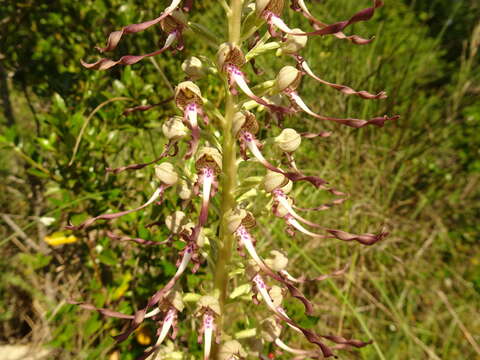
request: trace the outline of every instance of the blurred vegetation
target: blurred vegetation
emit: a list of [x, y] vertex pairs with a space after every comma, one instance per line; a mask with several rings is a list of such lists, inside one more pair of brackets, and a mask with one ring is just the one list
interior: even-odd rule
[[[477, 315], [480, 302], [479, 202], [480, 198], [480, 74], [478, 49], [480, 45], [480, 11], [477, 1], [413, 0], [401, 2], [388, 1], [371, 22], [353, 25], [351, 32], [377, 38], [369, 46], [356, 46], [331, 38], [313, 39], [304, 55], [315, 72], [328, 80], [372, 91], [387, 90], [389, 99], [378, 102], [350, 98], [305, 78], [300, 92], [314, 109], [328, 115], [366, 117], [385, 113], [402, 115], [401, 120], [382, 129], [343, 129], [308, 119], [287, 125], [308, 131], [333, 130], [335, 135], [325, 140], [305, 141], [297, 159], [300, 167], [328, 179], [336, 187], [349, 192], [351, 198], [342, 206], [316, 215], [316, 220], [347, 230], [373, 232], [384, 225], [392, 235], [374, 248], [361, 248], [349, 244], [288, 238], [279, 222], [262, 227], [265, 238], [259, 249], [277, 247], [289, 253], [295, 269], [313, 274], [328, 272], [350, 262], [349, 276], [304, 289], [319, 305], [318, 318], [303, 318], [304, 323], [321, 331], [374, 339], [374, 345], [356, 352], [340, 354], [342, 359], [474, 359], [480, 357], [480, 319]], [[0, 89], [3, 106], [0, 121], [1, 224], [0, 231], [0, 343], [35, 343], [53, 348], [52, 359], [102, 359], [118, 349], [122, 359], [134, 359], [153, 336], [148, 327], [118, 347], [109, 336], [121, 331], [123, 324], [65, 304], [66, 299], [81, 299], [130, 313], [175, 272], [175, 249], [143, 248], [130, 244], [112, 242], [105, 235], [105, 229], [119, 229], [127, 235], [153, 240], [166, 238], [162, 226], [147, 232], [148, 224], [162, 220], [174, 207], [159, 207], [97, 227], [62, 246], [49, 245], [45, 237], [59, 231], [56, 237], [73, 235], [63, 230], [69, 218], [74, 222], [109, 209], [123, 209], [142, 202], [150, 193], [151, 169], [115, 176], [106, 174], [105, 168], [151, 160], [163, 150], [164, 141], [160, 129], [163, 118], [176, 112], [172, 103], [147, 112], [122, 115], [123, 109], [140, 104], [155, 104], [170, 97], [172, 86], [185, 78], [178, 66], [184, 58], [213, 50], [191, 34], [186, 34], [186, 51], [106, 72], [85, 71], [78, 60], [94, 58], [94, 45], [103, 44], [109, 32], [123, 25], [152, 18], [167, 5], [167, 1], [110, 0], [68, 1], [0, 1]], [[328, 22], [346, 18], [369, 1], [328, 0], [312, 7], [313, 13]], [[126, 38], [114, 54], [150, 52], [162, 39], [161, 33], [152, 29]], [[196, 3], [192, 19], [206, 25], [222, 40], [222, 8], [206, 0]], [[199, 351], [191, 321], [184, 321], [178, 342], [195, 356]], [[302, 208], [315, 205], [325, 200], [308, 187], [296, 186]], [[266, 72], [257, 83], [272, 78], [285, 59], [257, 64]], [[200, 269], [200, 275], [185, 277], [185, 287], [192, 289], [211, 275]], [[297, 13], [286, 15], [288, 24], [307, 27]], [[218, 88], [219, 84], [209, 79], [201, 81], [206, 94]], [[248, 329], [248, 324], [236, 323], [233, 330]], [[245, 303], [247, 311], [260, 311]]]

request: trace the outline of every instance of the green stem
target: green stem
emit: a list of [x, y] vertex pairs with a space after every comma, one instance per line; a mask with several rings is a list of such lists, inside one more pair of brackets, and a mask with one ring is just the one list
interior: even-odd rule
[[[223, 133], [222, 156], [223, 167], [222, 169], [220, 194], [221, 198], [221, 212], [220, 237], [218, 255], [215, 268], [214, 281], [215, 288], [219, 293], [219, 298], [221, 313], [218, 320], [218, 326], [222, 331], [224, 320], [225, 308], [225, 304], [228, 294], [228, 276], [229, 264], [231, 260], [234, 237], [228, 230], [226, 214], [229, 210], [235, 207], [235, 199], [234, 195], [237, 184], [236, 140], [232, 134], [232, 126], [234, 114], [237, 110], [236, 98], [227, 89], [225, 120], [223, 123]], [[235, 44], [239, 44], [240, 39], [242, 4], [242, 0], [231, 0], [230, 11], [228, 15], [229, 42]], [[218, 354], [217, 349], [214, 349], [213, 359], [218, 359]]]

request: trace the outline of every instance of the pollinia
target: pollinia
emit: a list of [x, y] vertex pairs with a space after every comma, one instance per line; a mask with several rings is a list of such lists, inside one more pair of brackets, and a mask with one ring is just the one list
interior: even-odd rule
[[[289, 313], [283, 302], [285, 296], [301, 302], [307, 314], [313, 314], [315, 308], [302, 293], [303, 284], [342, 274], [342, 270], [312, 278], [300, 276], [288, 268], [288, 258], [276, 248], [267, 255], [257, 251], [257, 245], [263, 238], [258, 228], [254, 204], [258, 195], [270, 198], [271, 216], [282, 219], [289, 234], [320, 239], [334, 238], [343, 241], [371, 245], [383, 239], [387, 233], [355, 234], [322, 226], [305, 218], [301, 212], [324, 210], [343, 202], [346, 195], [315, 175], [306, 175], [297, 167], [294, 154], [304, 140], [328, 137], [330, 133], [300, 133], [291, 128], [281, 128], [284, 119], [298, 115], [357, 128], [371, 125], [379, 127], [399, 116], [382, 116], [369, 119], [337, 118], [317, 113], [302, 99], [299, 88], [304, 77], [350, 96], [357, 96], [367, 100], [380, 100], [386, 98], [385, 91], [374, 94], [327, 81], [314, 74], [307, 60], [301, 54], [307, 43], [319, 37], [332, 36], [355, 45], [366, 45], [373, 40], [343, 33], [350, 25], [370, 19], [383, 2], [375, 0], [372, 6], [360, 11], [347, 20], [329, 24], [320, 21], [309, 11], [304, 0], [290, 0], [291, 10], [306, 18], [305, 24], [310, 30], [289, 27], [282, 18], [288, 0], [224, 0], [219, 0], [228, 20], [228, 41], [215, 44], [216, 52], [190, 57], [181, 66], [187, 77], [176, 86], [174, 97], [177, 113], [163, 120], [162, 130], [167, 142], [165, 149], [159, 158], [149, 163], [128, 165], [120, 168], [107, 170], [112, 173], [139, 170], [154, 164], [157, 187], [143, 205], [129, 210], [96, 216], [76, 226], [68, 226], [73, 230], [86, 229], [99, 220], [111, 220], [169, 201], [165, 195], [171, 192], [181, 205], [160, 224], [169, 230], [170, 236], [162, 242], [144, 240], [108, 232], [111, 239], [135, 242], [143, 246], [162, 246], [180, 240], [185, 244], [178, 256], [176, 274], [165, 284], [158, 284], [158, 290], [133, 314], [126, 314], [80, 302], [73, 302], [84, 308], [97, 311], [106, 316], [123, 319], [129, 323], [124, 332], [115, 337], [118, 342], [124, 341], [146, 321], [156, 325], [156, 342], [146, 350], [141, 359], [165, 359], [167, 337], [174, 339], [179, 331], [177, 324], [180, 320], [194, 319], [205, 359], [229, 359], [266, 358], [267, 349], [275, 348], [277, 353], [294, 359], [335, 357], [335, 350], [364, 347], [370, 343], [329, 334], [319, 334], [300, 325]], [[120, 65], [132, 65], [146, 58], [174, 51], [181, 51], [184, 47], [183, 35], [194, 34], [213, 43], [217, 40], [206, 27], [189, 21], [188, 14], [194, 4], [193, 0], [174, 0], [156, 19], [127, 26], [110, 34], [105, 47], [96, 49], [103, 53], [114, 50], [125, 36], [154, 27], [165, 34], [165, 42], [158, 50], [142, 55], [126, 55], [117, 60], [102, 58], [92, 63], [81, 62], [87, 69], [104, 70]], [[257, 328], [247, 340], [235, 336], [231, 332], [232, 319], [228, 313], [240, 303], [231, 297], [233, 282], [244, 283], [243, 298], [250, 296], [256, 304], [264, 307], [268, 316], [251, 313], [244, 321]], [[187, 314], [181, 280], [187, 271], [194, 272], [201, 266], [212, 272], [212, 284], [203, 283], [194, 297], [196, 310]], [[299, 182], [304, 182], [320, 191], [329, 192], [334, 199], [331, 203], [308, 209], [297, 207], [291, 189]], [[289, 63], [280, 69], [276, 78], [251, 86], [256, 80], [247, 77], [247, 73], [262, 74], [255, 66], [255, 58], [273, 54]], [[218, 98], [205, 98], [201, 88], [202, 80], [206, 75], [221, 78], [225, 86]], [[267, 139], [266, 143], [275, 147], [281, 158], [268, 159], [260, 135], [274, 130], [277, 136]], [[305, 348], [292, 347], [281, 339], [292, 336], [288, 332], [304, 337]], [[261, 177], [246, 177], [241, 170], [254, 167]], [[146, 111], [152, 107], [142, 105], [127, 111]]]

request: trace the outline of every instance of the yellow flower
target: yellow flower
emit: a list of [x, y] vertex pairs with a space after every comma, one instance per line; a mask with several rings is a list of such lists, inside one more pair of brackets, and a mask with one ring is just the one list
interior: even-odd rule
[[44, 241], [51, 246], [58, 246], [66, 244], [74, 243], [78, 241], [77, 237], [73, 235], [67, 235], [66, 233], [62, 232], [56, 232], [46, 237], [45, 236]]

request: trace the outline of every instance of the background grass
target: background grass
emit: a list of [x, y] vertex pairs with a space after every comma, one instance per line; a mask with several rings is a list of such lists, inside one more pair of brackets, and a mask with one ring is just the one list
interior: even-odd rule
[[[293, 273], [315, 275], [350, 265], [348, 275], [302, 289], [318, 304], [316, 317], [304, 317], [297, 302], [288, 302], [289, 311], [318, 331], [374, 340], [373, 345], [356, 352], [340, 352], [341, 359], [480, 359], [480, 303], [479, 200], [480, 88], [478, 48], [480, 44], [479, 8], [475, 1], [419, 1], [388, 2], [371, 22], [353, 25], [352, 33], [377, 36], [369, 46], [356, 46], [331, 38], [311, 40], [304, 55], [315, 72], [327, 80], [374, 92], [385, 89], [390, 97], [385, 101], [367, 101], [345, 96], [305, 78], [299, 91], [312, 109], [327, 115], [365, 117], [401, 113], [401, 119], [381, 129], [347, 130], [302, 117], [287, 120], [286, 125], [304, 131], [334, 130], [329, 139], [305, 141], [295, 160], [308, 174], [319, 174], [336, 187], [349, 193], [349, 200], [339, 207], [307, 216], [326, 225], [358, 233], [388, 229], [392, 235], [373, 247], [287, 236], [280, 221], [273, 221], [264, 209], [267, 199], [260, 196], [254, 205], [255, 213], [266, 215], [257, 232], [262, 253], [278, 247], [288, 253]], [[213, 49], [187, 34], [187, 50], [172, 57], [163, 56], [151, 61], [105, 73], [85, 71], [78, 66], [79, 58], [88, 58], [94, 45], [103, 43], [107, 32], [125, 24], [153, 17], [166, 2], [99, 0], [79, 3], [59, 0], [5, 4], [1, 22], [0, 55], [3, 95], [8, 94], [12, 107], [11, 115], [3, 102], [0, 160], [1, 182], [0, 342], [13, 344], [28, 343], [55, 349], [50, 358], [73, 359], [106, 358], [119, 349], [123, 359], [132, 359], [144, 350], [137, 337], [117, 347], [109, 336], [120, 331], [123, 324], [64, 304], [67, 298], [79, 298], [129, 313], [175, 272], [176, 249], [155, 250], [110, 242], [103, 231], [109, 228], [151, 240], [165, 238], [166, 230], [159, 226], [152, 234], [145, 227], [173, 211], [178, 200], [172, 197], [166, 206], [94, 229], [73, 244], [50, 248], [43, 240], [46, 235], [63, 229], [69, 216], [76, 222], [87, 216], [140, 203], [151, 193], [151, 169], [115, 176], [105, 175], [105, 167], [150, 160], [162, 151], [161, 119], [176, 112], [172, 104], [141, 114], [122, 116], [123, 108], [141, 103], [155, 103], [171, 96], [170, 86], [184, 79], [177, 66], [182, 59]], [[334, 0], [314, 4], [312, 11], [327, 22], [344, 19], [369, 2]], [[222, 39], [222, 9], [204, 0], [196, 8], [192, 19], [206, 25]], [[117, 53], [145, 52], [161, 38], [154, 30], [128, 37]], [[297, 185], [294, 191], [299, 207], [315, 206], [330, 199], [307, 186]], [[184, 320], [178, 344], [189, 348], [191, 356], [199, 356], [191, 318]], [[271, 79], [286, 60], [272, 58], [257, 61], [265, 73], [254, 82]], [[242, 310], [250, 314], [251, 322], [239, 321], [234, 325], [237, 332], [254, 326], [264, 313], [246, 301]], [[209, 279], [208, 271], [201, 269], [199, 275], [186, 276], [184, 287], [192, 290]], [[212, 77], [199, 81], [205, 94], [213, 93], [220, 85]], [[307, 26], [297, 13], [290, 13], [284, 17], [291, 26]], [[72, 154], [82, 127], [90, 117], [76, 154]], [[243, 167], [242, 175], [264, 173], [257, 167]], [[112, 98], [117, 98], [91, 116], [93, 109]], [[285, 338], [300, 347], [299, 338]], [[38, 219], [51, 218], [49, 226]], [[269, 136], [281, 130], [273, 128]]]

